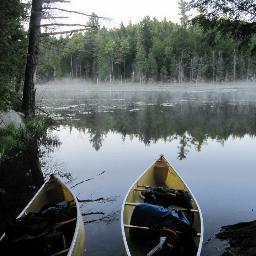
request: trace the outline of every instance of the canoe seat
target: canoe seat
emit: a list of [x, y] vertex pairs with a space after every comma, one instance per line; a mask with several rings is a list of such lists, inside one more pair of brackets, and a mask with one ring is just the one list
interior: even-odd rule
[[[145, 204], [143, 203], [139, 203], [127, 202], [126, 201], [125, 206], [136, 206], [141, 204]], [[180, 208], [180, 207], [176, 209], [177, 208], [171, 207], [172, 208], [176, 210], [183, 211], [188, 211], [186, 208]], [[189, 211], [194, 212], [199, 212], [199, 210], [195, 209], [190, 209]]]

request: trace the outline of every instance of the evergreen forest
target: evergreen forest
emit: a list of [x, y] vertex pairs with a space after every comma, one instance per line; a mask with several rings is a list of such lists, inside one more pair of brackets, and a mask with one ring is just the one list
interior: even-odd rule
[[[103, 24], [104, 20], [93, 13], [80, 22], [87, 25], [87, 29], [80, 32], [72, 32], [61, 35], [51, 34], [50, 30], [46, 33], [38, 34], [40, 41], [33, 51], [33, 57], [28, 61], [29, 35], [24, 22], [28, 21], [31, 5], [25, 4], [19, 0], [2, 0], [0, 6], [0, 110], [11, 108], [22, 111], [27, 115], [25, 110], [21, 108], [21, 100], [33, 110], [35, 92], [31, 77], [35, 77], [37, 82], [44, 82], [55, 79], [66, 78], [74, 78], [90, 80], [96, 83], [101, 82], [117, 83], [134, 82], [141, 83], [154, 82], [175, 83], [220, 82], [246, 80], [254, 80], [256, 73], [256, 60], [255, 56], [256, 42], [255, 23], [253, 18], [248, 22], [231, 18], [222, 19], [220, 14], [212, 20], [204, 19], [201, 23], [197, 22], [188, 15], [187, 10], [188, 1], [179, 0], [180, 20], [179, 25], [170, 21], [171, 17], [161, 20], [147, 16], [140, 22], [136, 24], [130, 23], [126, 25], [122, 24], [114, 28], [106, 28]], [[24, 95], [24, 90], [26, 82], [24, 78], [26, 65], [30, 70], [30, 83]], [[47, 9], [47, 1], [40, 0], [43, 8]], [[34, 64], [31, 70], [31, 61], [38, 59]], [[191, 1], [204, 5], [200, 1]], [[34, 28], [39, 27], [33, 23]]]
[[161, 21], [154, 18], [146, 17], [138, 24], [119, 25], [119, 28], [109, 29], [100, 26], [98, 19], [92, 17], [88, 23], [92, 28], [85, 32], [75, 33], [67, 37], [46, 37], [42, 39], [40, 61], [38, 69], [38, 77], [41, 81], [45, 81], [57, 78], [67, 77], [106, 82], [116, 81], [121, 82], [173, 82], [177, 83], [190, 82], [217, 82], [241, 80], [254, 80], [256, 73], [256, 60], [254, 54], [254, 50], [256, 42], [256, 36], [252, 36], [249, 42], [243, 43], [228, 34], [224, 35], [214, 28], [206, 30], [199, 25], [189, 23], [187, 16], [181, 18], [181, 24], [175, 24], [166, 19]]

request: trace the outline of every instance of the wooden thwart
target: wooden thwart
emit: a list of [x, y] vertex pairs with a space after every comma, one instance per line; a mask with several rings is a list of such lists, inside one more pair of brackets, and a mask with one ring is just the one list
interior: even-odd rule
[[[142, 204], [144, 203], [138, 203], [126, 202], [125, 205], [130, 206], [137, 206]], [[190, 211], [193, 212], [199, 212], [199, 210], [195, 209], [190, 209], [189, 210]], [[188, 211], [188, 210], [184, 208], [180, 208], [176, 210], [184, 211]]]
[[148, 227], [138, 226], [126, 224], [124, 224], [124, 227], [127, 228], [133, 228], [145, 230], [150, 230], [153, 228]]
[[150, 188], [152, 187], [145, 185], [141, 185], [137, 184], [137, 187]]
[[76, 218], [72, 218], [72, 219], [67, 220], [56, 224], [54, 227], [56, 229], [68, 224], [69, 224], [76, 221]]
[[[127, 224], [124, 224], [124, 228], [131, 228], [145, 230], [152, 230], [153, 228], [143, 226], [139, 226]], [[178, 234], [180, 234], [183, 232], [178, 231], [174, 231]], [[201, 236], [201, 233], [197, 233], [196, 236]]]
[[52, 256], [57, 256], [66, 255], [69, 250], [69, 248], [68, 248], [66, 249], [65, 249], [56, 253], [51, 255]]

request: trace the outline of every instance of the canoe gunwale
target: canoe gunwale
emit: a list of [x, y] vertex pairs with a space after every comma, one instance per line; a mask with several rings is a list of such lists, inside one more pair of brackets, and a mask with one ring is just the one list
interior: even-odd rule
[[79, 238], [78, 234], [80, 226], [80, 222], [83, 222], [81, 214], [79, 209], [79, 205], [78, 201], [76, 197], [71, 190], [69, 190], [73, 197], [76, 204], [77, 214], [76, 221], [76, 225], [74, 234], [71, 244], [69, 248], [69, 252], [68, 252], [67, 256], [69, 256], [73, 255], [74, 248], [77, 242], [78, 236]]
[[[128, 196], [130, 192], [136, 185], [139, 181], [146, 173], [149, 169], [154, 167], [156, 162], [158, 159], [157, 160], [152, 163], [154, 164], [149, 165], [149, 167], [145, 169], [145, 170], [135, 181], [129, 188], [124, 198], [121, 210], [121, 228], [123, 240], [127, 256], [132, 256], [128, 245], [125, 232], [124, 221], [124, 211], [126, 206], [125, 202], [126, 203]], [[171, 168], [174, 172], [181, 180], [184, 184], [191, 195], [198, 209], [200, 221], [200, 239], [198, 247], [197, 256], [200, 256], [203, 242], [204, 229], [203, 222], [203, 217], [201, 209], [196, 198], [192, 192], [189, 187], [183, 179], [182, 176], [178, 175], [178, 174], [175, 168], [171, 165], [169, 163], [166, 159], [167, 158], [163, 157], [164, 160], [167, 164], [169, 168], [168, 172], [169, 170], [169, 173]]]
[[31, 206], [32, 202], [35, 201], [35, 200], [41, 192], [44, 189], [49, 180], [48, 178], [48, 181], [46, 181], [36, 193], [33, 197], [25, 207], [22, 211], [17, 217], [18, 218], [19, 218], [26, 214], [27, 209]]

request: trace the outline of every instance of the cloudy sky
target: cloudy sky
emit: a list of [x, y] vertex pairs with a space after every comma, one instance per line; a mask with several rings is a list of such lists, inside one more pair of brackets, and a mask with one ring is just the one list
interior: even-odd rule
[[[133, 24], [140, 21], [146, 16], [155, 17], [161, 20], [165, 17], [169, 20], [175, 22], [179, 22], [178, 0], [155, 0], [157, 1], [149, 0], [124, 0], [126, 1], [118, 0], [69, 0], [72, 2], [68, 4], [59, 4], [59, 7], [65, 7], [71, 10], [74, 10], [90, 14], [94, 12], [98, 15], [108, 17], [113, 20], [104, 24], [105, 26], [110, 27], [117, 27], [122, 21], [125, 25], [131, 20]], [[83, 16], [77, 15], [72, 15], [73, 22], [82, 22]]]

